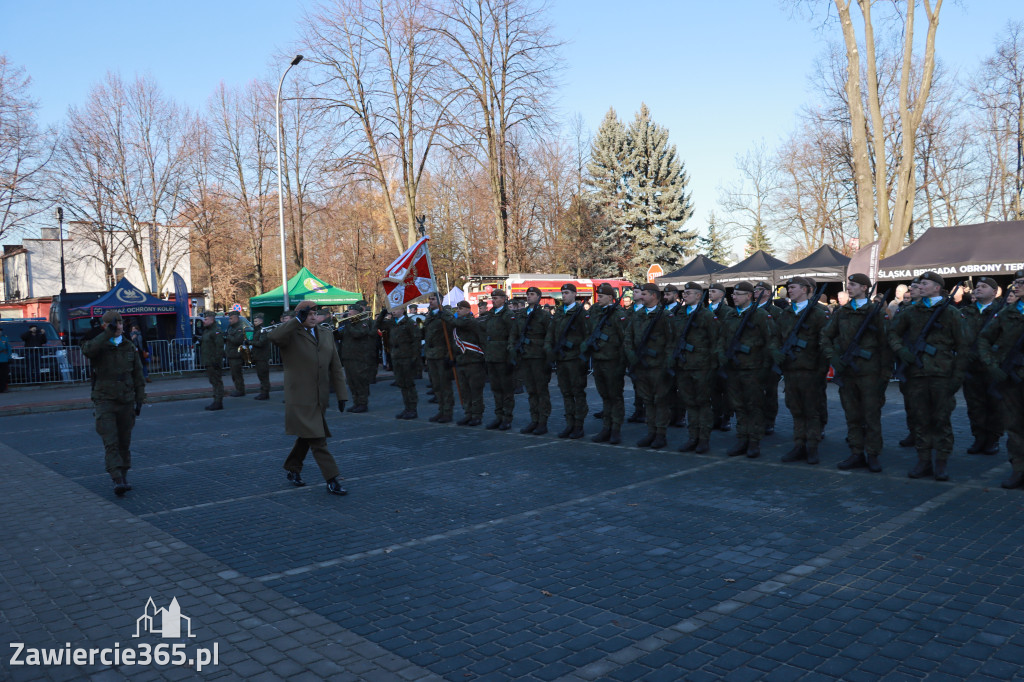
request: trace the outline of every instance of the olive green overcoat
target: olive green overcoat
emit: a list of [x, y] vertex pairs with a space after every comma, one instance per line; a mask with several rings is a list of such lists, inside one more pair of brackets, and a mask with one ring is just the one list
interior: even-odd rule
[[324, 417], [329, 405], [329, 387], [332, 383], [338, 400], [347, 401], [349, 396], [344, 373], [332, 335], [319, 327], [315, 328], [316, 338], [298, 322], [296, 317], [288, 322], [281, 324], [266, 332], [269, 340], [280, 348], [284, 368], [285, 428], [287, 434], [305, 438], [322, 438], [330, 436]]

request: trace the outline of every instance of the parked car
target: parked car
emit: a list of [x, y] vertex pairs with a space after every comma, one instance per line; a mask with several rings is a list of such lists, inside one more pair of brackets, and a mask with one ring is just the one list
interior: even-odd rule
[[[12, 355], [9, 363], [10, 383], [32, 383], [70, 380], [73, 370], [69, 364], [67, 351], [63, 347], [59, 336], [52, 324], [42, 318], [0, 319], [0, 324], [12, 348]], [[39, 328], [45, 336], [44, 346], [37, 348], [26, 348], [22, 336], [33, 326]]]
[[101, 292], [69, 293], [54, 295], [49, 312], [49, 322], [57, 331], [59, 337], [65, 346], [78, 346], [91, 329], [91, 320], [87, 317], [71, 319], [68, 313], [71, 309], [87, 306], [105, 295], [107, 291]]

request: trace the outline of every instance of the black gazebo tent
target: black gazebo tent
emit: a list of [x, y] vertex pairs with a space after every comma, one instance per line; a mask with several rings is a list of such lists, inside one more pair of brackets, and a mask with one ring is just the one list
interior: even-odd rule
[[741, 262], [712, 274], [712, 281], [730, 286], [743, 281], [757, 282], [762, 280], [774, 284], [776, 280], [776, 270], [788, 267], [786, 263], [760, 250]]
[[670, 284], [680, 286], [688, 282], [697, 282], [705, 288], [711, 284], [713, 274], [726, 268], [726, 266], [708, 258], [703, 255], [698, 255], [683, 267], [661, 277], [656, 278], [655, 283], [662, 286]]
[[776, 270], [776, 274], [780, 279], [780, 281], [799, 276], [810, 278], [818, 282], [844, 282], [846, 275], [846, 269], [851, 259], [827, 245], [824, 245], [806, 257], [792, 264]]
[[908, 280], [930, 270], [948, 278], [962, 278], [970, 276], [1008, 276], [1024, 266], [1024, 221], [1009, 221], [984, 223], [955, 227], [929, 229], [911, 245], [880, 262], [878, 280]]

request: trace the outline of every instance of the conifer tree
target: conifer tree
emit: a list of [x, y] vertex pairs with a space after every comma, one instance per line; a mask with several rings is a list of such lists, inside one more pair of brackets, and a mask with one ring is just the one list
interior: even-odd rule
[[588, 173], [587, 184], [590, 189], [589, 204], [597, 208], [598, 218], [594, 223], [592, 246], [593, 250], [592, 275], [600, 277], [615, 277], [621, 274], [623, 267], [623, 255], [626, 244], [625, 226], [623, 222], [622, 206], [624, 199], [624, 182], [626, 147], [626, 131], [613, 108], [610, 108], [600, 126], [592, 143], [590, 158], [587, 168]]
[[723, 235], [717, 224], [717, 218], [712, 211], [708, 221], [707, 234], [698, 238], [699, 249], [707, 258], [725, 265], [730, 256], [728, 246]]
[[762, 224], [759, 221], [754, 227], [746, 244], [745, 251], [747, 257], [760, 249], [769, 255], [773, 255], [773, 248], [769, 240], [766, 227]]

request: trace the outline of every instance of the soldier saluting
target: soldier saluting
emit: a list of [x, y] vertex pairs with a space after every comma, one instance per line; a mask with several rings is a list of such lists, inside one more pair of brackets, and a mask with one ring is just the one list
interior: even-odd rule
[[868, 299], [872, 282], [865, 274], [855, 273], [848, 277], [849, 302], [837, 309], [822, 333], [822, 349], [833, 369], [846, 419], [850, 456], [836, 466], [843, 471], [865, 467], [875, 473], [883, 471], [879, 459], [883, 446], [881, 413], [885, 400], [885, 391], [891, 371], [891, 355], [886, 334], [886, 324], [884, 302], [877, 303]]
[[943, 296], [944, 278], [930, 271], [921, 275], [918, 286], [921, 296], [920, 303], [907, 308], [897, 316], [890, 328], [889, 342], [899, 364], [897, 375], [905, 385], [905, 401], [914, 429], [918, 463], [907, 475], [911, 478], [920, 478], [931, 475], [938, 481], [949, 480], [947, 465], [954, 444], [951, 417], [955, 404], [955, 394], [961, 385], [965, 373], [968, 346], [963, 331], [962, 317], [957, 309], [949, 305], [949, 297]]

